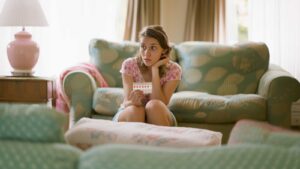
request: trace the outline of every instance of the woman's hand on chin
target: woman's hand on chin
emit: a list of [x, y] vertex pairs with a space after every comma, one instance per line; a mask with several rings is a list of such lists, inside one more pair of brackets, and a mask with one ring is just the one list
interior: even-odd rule
[[166, 58], [159, 60], [152, 66], [154, 68], [158, 68], [163, 65], [166, 65], [170, 60], [169, 56], [168, 58], [167, 56]]

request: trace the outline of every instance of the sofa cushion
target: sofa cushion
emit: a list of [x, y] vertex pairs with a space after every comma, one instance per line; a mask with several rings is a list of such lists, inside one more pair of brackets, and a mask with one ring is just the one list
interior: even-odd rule
[[98, 88], [94, 93], [93, 104], [93, 108], [97, 114], [98, 113], [104, 115], [108, 115], [112, 116], [117, 113], [118, 110], [120, 106], [123, 101], [123, 89], [121, 88]]
[[8, 140], [0, 140], [0, 168], [3, 169], [73, 169], [77, 168], [77, 164], [81, 154], [81, 150], [66, 144], [56, 143], [38, 143], [24, 142]]
[[192, 128], [186, 127], [175, 127], [159, 126], [145, 123], [131, 122], [115, 122], [108, 120], [92, 119], [86, 118], [82, 118], [76, 123], [74, 127], [68, 130], [65, 135], [66, 140], [69, 144], [81, 147], [81, 149], [83, 144], [86, 148], [87, 147], [104, 144], [136, 144], [153, 146], [174, 147], [180, 148], [193, 147], [200, 147], [207, 146], [220, 145], [221, 143], [222, 133], [203, 129]]
[[266, 122], [257, 121], [251, 120], [241, 120], [236, 123], [230, 134], [230, 138], [229, 139], [228, 144], [242, 144], [247, 143], [262, 144], [266, 144], [287, 147], [299, 147], [300, 149], [300, 132], [272, 125]]
[[[101, 39], [92, 39], [89, 45], [89, 52], [91, 60], [91, 61], [99, 70], [110, 87], [122, 87], [122, 81], [120, 72], [119, 72], [123, 61], [126, 59], [135, 55], [139, 48], [139, 43], [135, 42], [124, 41], [120, 42], [114, 42], [108, 41]], [[170, 56], [171, 60], [176, 61], [177, 61], [177, 57], [175, 51], [171, 50]]]
[[0, 103], [0, 139], [19, 140], [25, 141], [44, 142], [63, 142], [64, 138], [63, 136], [66, 125], [66, 119], [65, 115], [59, 112], [44, 105], [40, 105], [34, 104], [35, 105], [21, 104], [12, 104]]
[[241, 44], [234, 46], [215, 44], [217, 43], [199, 42], [184, 42], [176, 46], [176, 51], [179, 58], [179, 62], [182, 67], [183, 73], [183, 77], [178, 89], [178, 91], [200, 91], [220, 95], [229, 95], [241, 93], [256, 93], [259, 80], [268, 68], [269, 60], [269, 54], [267, 46], [262, 43], [256, 43], [252, 42]]
[[170, 101], [169, 105], [169, 109], [173, 112], [176, 118], [179, 123], [183, 122], [196, 123], [233, 123], [241, 119], [246, 118], [260, 120], [266, 120], [266, 110], [267, 112], [266, 102], [265, 98], [258, 95], [252, 94], [242, 94], [222, 96], [215, 95], [211, 95], [211, 94], [193, 91], [181, 91], [173, 94]]
[[284, 149], [280, 147], [263, 145], [238, 145], [232, 146], [210, 147], [186, 149], [181, 149], [157, 147], [151, 147], [131, 145], [107, 145], [105, 146], [101, 146], [91, 149], [90, 151], [84, 152], [80, 159], [79, 166], [80, 169], [93, 169], [97, 168], [114, 169], [192, 169], [264, 169], [268, 168], [277, 169], [295, 169], [300, 168], [299, 157], [300, 153], [300, 149]]
[[138, 49], [139, 48], [138, 43], [126, 41], [120, 42], [112, 42], [100, 39], [92, 39], [89, 45], [89, 52], [91, 59], [90, 58], [91, 61], [99, 70], [110, 87], [120, 87], [122, 86], [122, 82], [121, 75], [119, 71], [121, 67], [122, 63], [126, 58], [133, 57]]

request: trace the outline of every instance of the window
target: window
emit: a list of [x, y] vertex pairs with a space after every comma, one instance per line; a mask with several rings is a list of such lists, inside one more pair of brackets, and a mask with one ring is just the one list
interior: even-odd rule
[[228, 43], [234, 43], [248, 40], [248, 28], [249, 24], [248, 9], [248, 0], [227, 0], [226, 3], [226, 16], [227, 16], [226, 20], [227, 24], [226, 27], [228, 40]]
[[235, 43], [241, 41], [248, 41], [262, 42], [266, 44], [269, 50], [270, 56], [270, 63], [278, 65], [289, 72], [299, 80], [300, 80], [300, 69], [298, 65], [300, 58], [298, 56], [300, 52], [300, 44], [299, 42], [300, 36], [299, 32], [300, 28], [300, 21], [299, 17], [300, 13], [299, 8], [300, 4], [300, 0], [227, 0], [226, 3], [227, 15], [226, 19], [227, 23], [226, 27], [227, 33], [227, 43]]
[[248, 6], [248, 0], [236, 0], [236, 10], [237, 14], [238, 28], [238, 41], [247, 41], [248, 39]]
[[[63, 70], [70, 66], [73, 66], [80, 62], [86, 62], [89, 60], [88, 47], [89, 41], [93, 38], [102, 38], [114, 41], [119, 41], [123, 39], [123, 36], [127, 5], [127, 0], [62, 0], [39, 0], [47, 18], [49, 25], [48, 27], [30, 27], [26, 28], [32, 35], [32, 39], [38, 43], [40, 47], [40, 54], [38, 62], [34, 69], [35, 75], [42, 76], [57, 76]], [[10, 75], [11, 68], [6, 55], [6, 47], [8, 43], [14, 39], [14, 34], [22, 29], [20, 28], [0, 27], [0, 53], [0, 74]], [[5, 0], [0, 0], [1, 9]]]

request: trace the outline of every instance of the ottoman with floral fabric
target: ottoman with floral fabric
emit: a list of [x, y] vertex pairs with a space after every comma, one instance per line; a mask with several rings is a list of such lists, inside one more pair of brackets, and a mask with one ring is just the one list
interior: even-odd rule
[[66, 141], [70, 144], [78, 147], [82, 149], [86, 149], [96, 145], [111, 144], [120, 144], [143, 145], [161, 147], [188, 148], [193, 147], [216, 146], [221, 146], [222, 133], [203, 129], [192, 128], [186, 127], [175, 127], [159, 126], [150, 124], [135, 122], [115, 122], [108, 120], [94, 119], [86, 118], [82, 118], [70, 129], [65, 133], [65, 137]]

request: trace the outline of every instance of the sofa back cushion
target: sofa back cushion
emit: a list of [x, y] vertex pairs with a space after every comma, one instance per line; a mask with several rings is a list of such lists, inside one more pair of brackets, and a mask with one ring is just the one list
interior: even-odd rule
[[259, 80], [268, 68], [269, 60], [269, 54], [267, 46], [262, 43], [246, 42], [248, 43], [241, 43], [234, 46], [217, 44], [208, 42], [197, 42], [184, 42], [176, 46], [176, 51], [179, 58], [179, 62], [182, 67], [183, 75], [181, 82], [178, 88], [178, 91], [200, 91], [220, 95], [228, 95], [242, 93], [256, 93]]
[[90, 60], [98, 69], [110, 87], [122, 87], [122, 81], [120, 71], [119, 73], [122, 63], [126, 58], [133, 57], [137, 51], [139, 47], [138, 43], [125, 41], [121, 42], [112, 42], [100, 39], [93, 39], [90, 41], [89, 48], [89, 53], [91, 58]]
[[13, 140], [23, 141], [40, 142], [64, 142], [64, 133], [67, 122], [66, 115], [56, 111], [55, 109], [50, 108], [45, 105], [41, 105], [35, 104], [31, 105], [25, 104], [16, 104], [0, 103], [0, 139]]
[[[107, 41], [102, 39], [92, 39], [90, 42], [89, 47], [89, 51], [91, 63], [95, 65], [103, 76], [107, 83], [108, 83], [109, 87], [122, 87], [122, 82], [121, 73], [119, 72], [123, 61], [128, 58], [131, 57], [135, 56], [135, 55], [139, 48], [139, 43], [126, 41], [116, 42]], [[174, 50], [171, 50], [170, 56], [171, 60], [176, 61], [178, 60]]]

